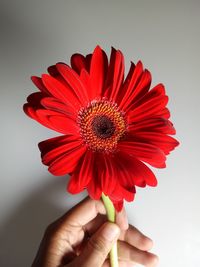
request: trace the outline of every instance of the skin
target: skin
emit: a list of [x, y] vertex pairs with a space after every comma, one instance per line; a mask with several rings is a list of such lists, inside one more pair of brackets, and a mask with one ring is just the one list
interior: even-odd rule
[[124, 209], [116, 215], [116, 224], [112, 223], [106, 221], [106, 212], [103, 203], [100, 201], [91, 200], [90, 198], [86, 198], [59, 219], [48, 226], [42, 240], [37, 254], [31, 267], [89, 267], [93, 266], [98, 267], [110, 267], [109, 263], [108, 254], [114, 242], [118, 239], [118, 247], [119, 267], [131, 267], [140, 264], [147, 267], [156, 267], [159, 258], [148, 250], [152, 249], [153, 243], [151, 239], [147, 237], [132, 225], [128, 225], [127, 217]]

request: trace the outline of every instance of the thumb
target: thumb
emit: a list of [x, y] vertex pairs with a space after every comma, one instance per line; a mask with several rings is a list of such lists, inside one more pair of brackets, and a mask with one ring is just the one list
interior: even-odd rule
[[80, 255], [80, 256], [76, 258], [76, 264], [73, 262], [75, 265], [72, 266], [77, 266], [84, 267], [89, 266], [102, 267], [103, 264], [114, 243], [115, 243], [120, 234], [120, 230], [118, 226], [114, 223], [106, 222], [88, 241], [83, 251]]

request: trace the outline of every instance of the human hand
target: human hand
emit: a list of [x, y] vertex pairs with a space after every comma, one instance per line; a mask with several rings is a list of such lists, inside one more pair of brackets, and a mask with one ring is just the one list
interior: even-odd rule
[[32, 267], [93, 267], [109, 267], [109, 260], [107, 256], [113, 245], [118, 238], [118, 247], [119, 267], [131, 267], [138, 263], [147, 267], [152, 267], [156, 266], [158, 260], [157, 256], [149, 252], [153, 245], [151, 240], [134, 227], [128, 224], [126, 214], [124, 209], [116, 215], [116, 224], [107, 222], [105, 208], [102, 202], [86, 198], [55, 222], [49, 225], [45, 233]]

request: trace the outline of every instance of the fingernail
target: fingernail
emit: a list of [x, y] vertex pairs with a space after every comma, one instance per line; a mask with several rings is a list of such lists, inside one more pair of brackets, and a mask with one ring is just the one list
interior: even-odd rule
[[120, 231], [118, 226], [113, 223], [107, 223], [103, 229], [102, 234], [105, 239], [109, 241], [112, 241], [118, 237]]

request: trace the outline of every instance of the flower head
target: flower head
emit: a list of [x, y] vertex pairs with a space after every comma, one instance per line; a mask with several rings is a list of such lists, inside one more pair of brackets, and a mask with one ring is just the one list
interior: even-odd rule
[[41, 90], [30, 95], [24, 107], [26, 114], [40, 123], [63, 135], [39, 143], [43, 163], [48, 166], [49, 171], [55, 175], [71, 174], [70, 180], [68, 184], [68, 191], [72, 193], [78, 193], [85, 189], [93, 199], [99, 199], [103, 193], [109, 196], [118, 211], [123, 207], [123, 200], [133, 201], [135, 193], [135, 186], [145, 187], [146, 185], [153, 186], [157, 185], [156, 177], [146, 164], [159, 168], [164, 168], [167, 154], [179, 144], [171, 135], [176, 134], [173, 125], [169, 120], [170, 112], [166, 106], [168, 102], [164, 87], [161, 83], [150, 89], [151, 81], [151, 75], [149, 71], [144, 69], [140, 61], [135, 65], [131, 63], [130, 70], [124, 80], [124, 58], [122, 52], [112, 48], [109, 63], [105, 53], [98, 45], [92, 54], [85, 56], [75, 53], [71, 58], [71, 67], [62, 62], [48, 68], [49, 74], [44, 74], [40, 77], [32, 77], [33, 83]]

